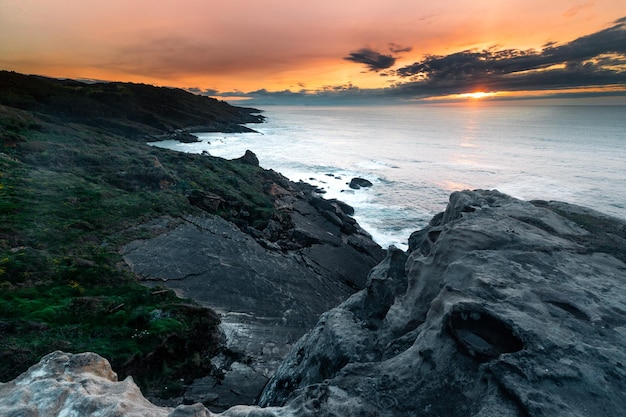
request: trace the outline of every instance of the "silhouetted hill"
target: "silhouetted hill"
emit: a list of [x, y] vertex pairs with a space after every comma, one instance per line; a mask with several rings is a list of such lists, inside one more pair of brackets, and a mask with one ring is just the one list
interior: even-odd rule
[[118, 82], [89, 84], [73, 80], [61, 80], [0, 70], [0, 104], [12, 107], [41, 113], [88, 125], [104, 127], [126, 134], [143, 135], [157, 135], [177, 130], [238, 132], [251, 130], [241, 124], [262, 122], [263, 118], [256, 109], [236, 107], [215, 99], [190, 93], [180, 89], [153, 86], [144, 84], [124, 83]]

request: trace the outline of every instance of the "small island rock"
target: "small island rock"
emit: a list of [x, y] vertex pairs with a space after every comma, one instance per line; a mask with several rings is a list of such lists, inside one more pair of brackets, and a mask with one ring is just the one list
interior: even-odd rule
[[349, 184], [349, 187], [353, 189], [359, 189], [365, 187], [370, 187], [373, 185], [372, 182], [366, 179], [358, 177], [356, 177], [351, 180]]

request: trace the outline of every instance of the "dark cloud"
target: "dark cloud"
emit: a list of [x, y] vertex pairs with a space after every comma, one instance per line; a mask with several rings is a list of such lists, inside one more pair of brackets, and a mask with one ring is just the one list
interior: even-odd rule
[[270, 91], [263, 89], [245, 93], [239, 92], [222, 92], [221, 96], [245, 99], [245, 101], [234, 100], [233, 104], [244, 104], [248, 106], [285, 105], [353, 105], [376, 104], [387, 100], [385, 89], [362, 89], [355, 86], [351, 83], [336, 85], [328, 85], [316, 90], [303, 90], [299, 92], [294, 92], [289, 90], [275, 91]]
[[393, 53], [399, 53], [408, 52], [412, 51], [412, 47], [404, 47], [398, 44], [394, 43], [389, 43], [389, 50]]
[[341, 85], [327, 85], [322, 87], [322, 90], [327, 92], [328, 91], [334, 92], [343, 91], [357, 91], [360, 89], [359, 88], [355, 86], [350, 82], [349, 83]]
[[[368, 65], [370, 70], [386, 76], [394, 75], [396, 79], [389, 88], [361, 89], [349, 83], [341, 85], [326, 86], [317, 90], [285, 91], [273, 92], [262, 90], [246, 93], [237, 92], [221, 94], [227, 96], [247, 98], [252, 105], [286, 104], [340, 105], [394, 103], [476, 91], [532, 91], [551, 90], [550, 97], [595, 97], [624, 96], [623, 90], [583, 90], [573, 94], [571, 89], [590, 87], [619, 86], [626, 89], [626, 16], [614, 22], [612, 27], [574, 40], [566, 44], [546, 43], [541, 50], [500, 49], [496, 46], [483, 50], [468, 50], [446, 55], [429, 55], [420, 61], [396, 70], [389, 69], [395, 62], [395, 58], [367, 48], [352, 53], [344, 59]], [[398, 45], [390, 44], [396, 51], [402, 48]]]
[[397, 85], [395, 94], [449, 94], [467, 92], [478, 88], [491, 91], [502, 90], [530, 90], [553, 89], [609, 85], [615, 84], [626, 85], [626, 17], [616, 21], [612, 27], [577, 39], [561, 46], [553, 43], [546, 44], [541, 51], [508, 49], [500, 50], [493, 48], [481, 51], [469, 50], [443, 56], [434, 55], [426, 56], [423, 60], [396, 70], [396, 75], [411, 81]]
[[208, 96], [219, 96], [220, 94], [220, 92], [218, 90], [214, 89], [202, 89], [204, 90], [199, 89], [195, 89], [196, 91], [191, 90], [193, 89], [188, 89], [188, 90], [197, 94]]
[[217, 90], [213, 89], [203, 89], [196, 87], [189, 87], [191, 88], [186, 88], [186, 90], [194, 94], [208, 96], [219, 96], [220, 94], [221, 93]]
[[372, 71], [377, 72], [391, 67], [395, 64], [396, 58], [390, 55], [386, 55], [368, 48], [363, 48], [357, 51], [353, 52], [343, 59], [358, 63], [365, 64], [371, 72]]

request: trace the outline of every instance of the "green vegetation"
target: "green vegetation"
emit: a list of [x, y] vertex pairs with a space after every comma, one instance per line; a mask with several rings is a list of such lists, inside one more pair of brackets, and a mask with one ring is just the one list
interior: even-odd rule
[[[132, 134], [122, 134], [117, 122], [93, 123], [92, 108], [83, 119], [80, 99], [57, 89], [74, 89], [89, 98], [100, 93], [85, 85], [61, 85], [36, 77], [36, 86], [24, 89], [24, 95], [15, 89], [0, 89], [0, 199], [0, 381], [10, 380], [51, 351], [59, 349], [71, 352], [94, 351], [109, 359], [121, 377], [131, 373], [147, 393], [157, 394], [174, 391], [172, 387], [180, 386], [180, 378], [207, 374], [211, 371], [210, 359], [220, 347], [217, 315], [186, 300], [178, 299], [172, 291], [143, 287], [126, 267], [118, 252], [120, 246], [135, 239], [151, 237], [155, 232], [144, 223], [163, 216], [176, 220], [187, 214], [200, 214], [207, 211], [220, 215], [245, 229], [250, 226], [262, 227], [274, 214], [273, 199], [266, 191], [277, 176], [256, 166], [202, 155], [188, 155], [147, 146], [136, 135], [150, 134], [172, 124], [175, 116], [163, 120], [154, 111], [152, 124], [143, 125], [133, 122]], [[170, 90], [144, 86], [118, 85], [120, 102], [140, 103], [148, 98], [159, 102], [160, 93], [170, 94]], [[189, 99], [195, 103], [195, 96], [176, 92], [182, 97], [168, 105], [181, 109]], [[78, 109], [71, 113], [46, 103], [63, 102], [66, 109]], [[219, 200], [219, 204], [207, 205], [202, 201], [208, 195]], [[0, 84], [8, 82], [3, 77], [16, 78], [14, 73], [0, 72]], [[20, 78], [21, 87], [30, 85], [28, 79]]]

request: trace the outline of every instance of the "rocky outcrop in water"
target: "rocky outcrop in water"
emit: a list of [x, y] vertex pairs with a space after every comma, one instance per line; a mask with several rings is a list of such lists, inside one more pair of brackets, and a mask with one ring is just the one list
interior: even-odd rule
[[[563, 203], [520, 201], [494, 191], [465, 191], [452, 194], [447, 210], [434, 218], [428, 227], [410, 236], [410, 254], [391, 248], [385, 260], [370, 271], [365, 288], [322, 315], [315, 327], [296, 343], [263, 391], [259, 407], [236, 406], [220, 414], [225, 417], [278, 416], [516, 416], [618, 416], [626, 409], [626, 348], [623, 342], [626, 330], [626, 223], [595, 212]], [[43, 390], [26, 395], [16, 395], [34, 384], [20, 383], [42, 377], [57, 381], [67, 377], [67, 368], [57, 366], [53, 373], [32, 368], [30, 375], [0, 386], [0, 412], [17, 409], [48, 400], [51, 404], [61, 401], [55, 392]], [[152, 415], [168, 415], [172, 409], [162, 409]], [[203, 413], [211, 415], [198, 404], [193, 412]], [[90, 378], [85, 377], [82, 387], [91, 387]], [[130, 403], [128, 416], [136, 405]]]
[[349, 187], [357, 190], [364, 187], [370, 187], [374, 184], [372, 182], [366, 179], [355, 177], [357, 178], [352, 178], [349, 184]]

